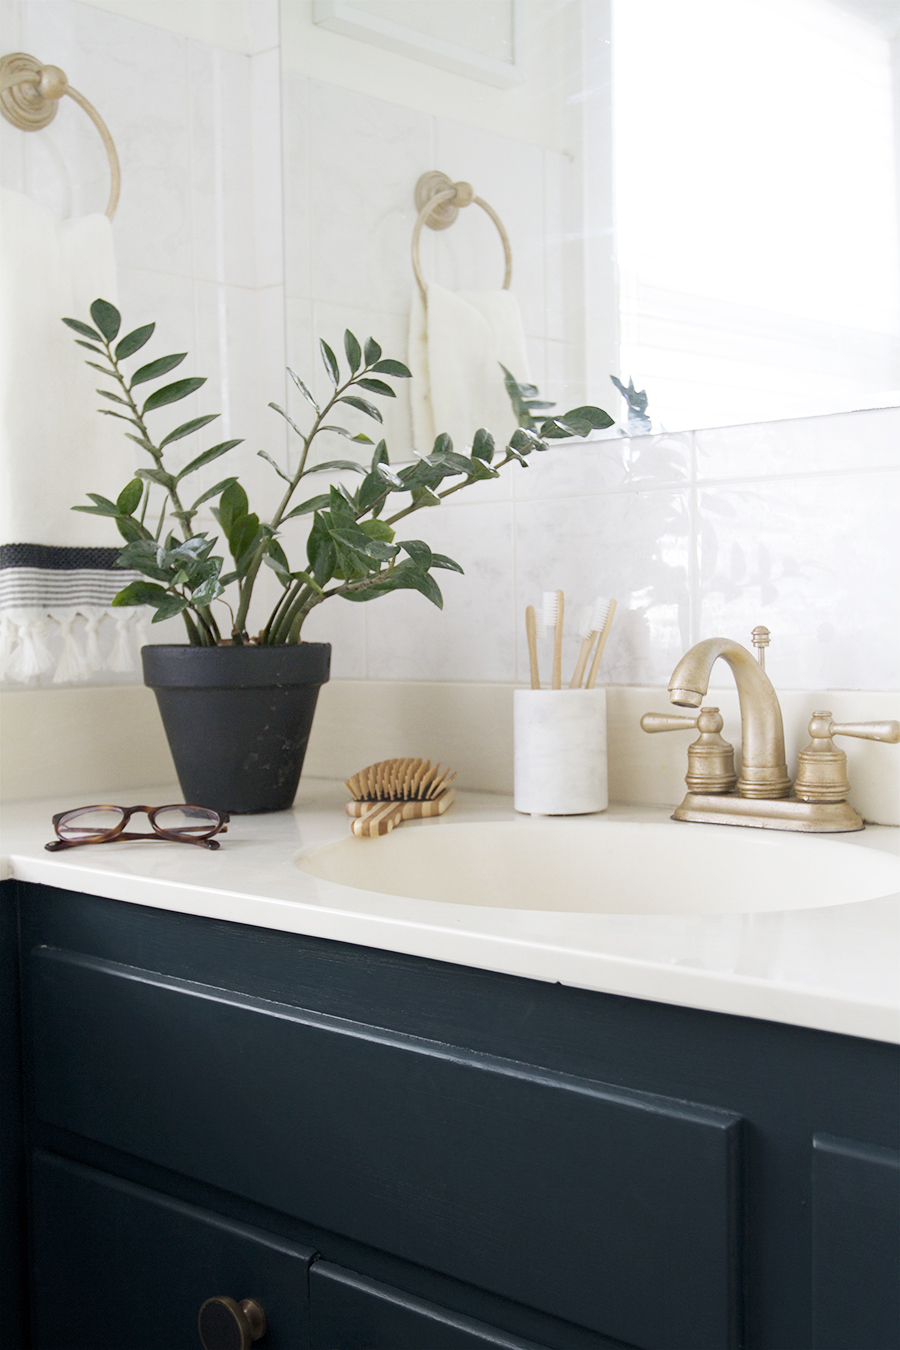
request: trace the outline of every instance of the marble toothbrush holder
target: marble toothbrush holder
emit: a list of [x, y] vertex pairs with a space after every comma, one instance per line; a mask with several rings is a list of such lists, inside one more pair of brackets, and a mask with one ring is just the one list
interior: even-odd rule
[[607, 809], [608, 802], [606, 708], [606, 689], [514, 690], [514, 806], [517, 811], [534, 815], [568, 815], [594, 813]]

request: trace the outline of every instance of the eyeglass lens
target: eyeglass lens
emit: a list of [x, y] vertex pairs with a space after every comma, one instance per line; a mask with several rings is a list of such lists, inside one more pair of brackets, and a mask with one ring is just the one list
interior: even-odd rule
[[[108, 806], [95, 806], [69, 811], [58, 821], [56, 828], [58, 837], [67, 842], [80, 842], [111, 833], [121, 825], [127, 813], [121, 808]], [[174, 805], [156, 809], [150, 813], [152, 823], [157, 830], [173, 835], [189, 838], [201, 838], [216, 831], [221, 823], [220, 815], [211, 809], [182, 805]]]
[[97, 837], [115, 830], [124, 821], [125, 813], [121, 808], [108, 806], [97, 806], [85, 809], [77, 809], [69, 812], [60, 819], [56, 827], [58, 837], [66, 841], [75, 842]]
[[220, 822], [219, 814], [209, 809], [185, 805], [173, 805], [157, 809], [151, 814], [155, 827], [166, 832], [191, 837], [201, 837], [216, 829]]

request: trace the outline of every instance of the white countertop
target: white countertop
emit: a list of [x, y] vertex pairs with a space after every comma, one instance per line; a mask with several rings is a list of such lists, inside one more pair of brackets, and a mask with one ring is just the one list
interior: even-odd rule
[[[153, 841], [82, 847], [55, 854], [43, 849], [52, 836], [51, 815], [84, 802], [54, 799], [4, 805], [0, 875], [143, 905], [378, 948], [578, 987], [900, 1043], [900, 895], [820, 908], [741, 914], [594, 914], [496, 908], [411, 899], [348, 887], [307, 874], [295, 865], [299, 854], [347, 835], [346, 789], [336, 782], [303, 779], [293, 812], [233, 817], [219, 852]], [[507, 797], [461, 792], [452, 811], [438, 822], [411, 822], [402, 828], [451, 828], [454, 822], [521, 820]], [[809, 838], [810, 848], [850, 847], [900, 853], [900, 830], [875, 826], [857, 834]], [[180, 790], [155, 788], [94, 795], [94, 800], [155, 804], [181, 800]], [[618, 806], [589, 820], [668, 821], [670, 809]], [[672, 830], [728, 830], [732, 827], [672, 823]]]

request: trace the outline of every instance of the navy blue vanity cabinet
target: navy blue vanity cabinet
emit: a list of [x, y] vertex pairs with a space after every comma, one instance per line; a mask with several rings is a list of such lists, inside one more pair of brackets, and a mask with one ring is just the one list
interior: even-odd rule
[[[35, 1350], [91, 1344], [62, 1337], [54, 1308], [89, 1307], [97, 1296], [110, 1311], [102, 1343], [142, 1350], [128, 1330], [147, 1310], [146, 1290], [171, 1282], [185, 1308], [214, 1293], [272, 1303], [270, 1345], [308, 1345], [311, 1350], [455, 1350], [473, 1345], [574, 1350], [896, 1350], [896, 1183], [899, 1085], [897, 1047], [798, 1028], [598, 994], [364, 948], [150, 909], [37, 886], [21, 886], [20, 927], [26, 1135], [30, 1184]], [[185, 1312], [177, 1325], [147, 1319], [146, 1344], [178, 1345]]]
[[[267, 1321], [265, 1345], [269, 1350], [308, 1350], [308, 1269], [315, 1252], [261, 1230], [38, 1149], [32, 1159], [33, 1266], [33, 1345], [39, 1350], [198, 1350], [198, 1314], [206, 1300], [224, 1295], [238, 1302], [251, 1297], [263, 1308]], [[234, 1334], [222, 1340], [223, 1349], [235, 1343]], [[226, 1333], [232, 1319], [223, 1311]]]
[[14, 1350], [24, 1341], [27, 1317], [24, 1293], [26, 1285], [25, 1167], [23, 1139], [18, 966], [18, 933], [16, 891], [14, 882], [0, 882], [0, 1310], [0, 1348], [8, 1342]]

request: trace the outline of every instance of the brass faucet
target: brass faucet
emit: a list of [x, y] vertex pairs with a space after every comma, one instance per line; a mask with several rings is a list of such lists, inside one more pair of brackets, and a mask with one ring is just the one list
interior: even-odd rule
[[697, 717], [647, 713], [641, 720], [642, 728], [649, 733], [697, 727], [701, 734], [688, 750], [687, 795], [674, 813], [674, 819], [811, 832], [840, 832], [864, 829], [863, 820], [847, 801], [846, 755], [835, 746], [832, 737], [838, 734], [894, 743], [900, 741], [900, 722], [834, 724], [830, 712], [814, 712], [810, 725], [811, 744], [800, 752], [796, 793], [792, 793], [786, 766], [782, 717], [778, 698], [764, 668], [764, 655], [771, 636], [761, 625], [751, 634], [759, 658], [729, 638], [712, 638], [697, 643], [678, 662], [668, 686], [672, 704], [700, 709], [714, 662], [721, 657], [733, 671], [738, 692], [742, 726], [742, 769], [736, 781], [732, 748], [720, 735], [723, 724], [718, 708], [701, 709]]

